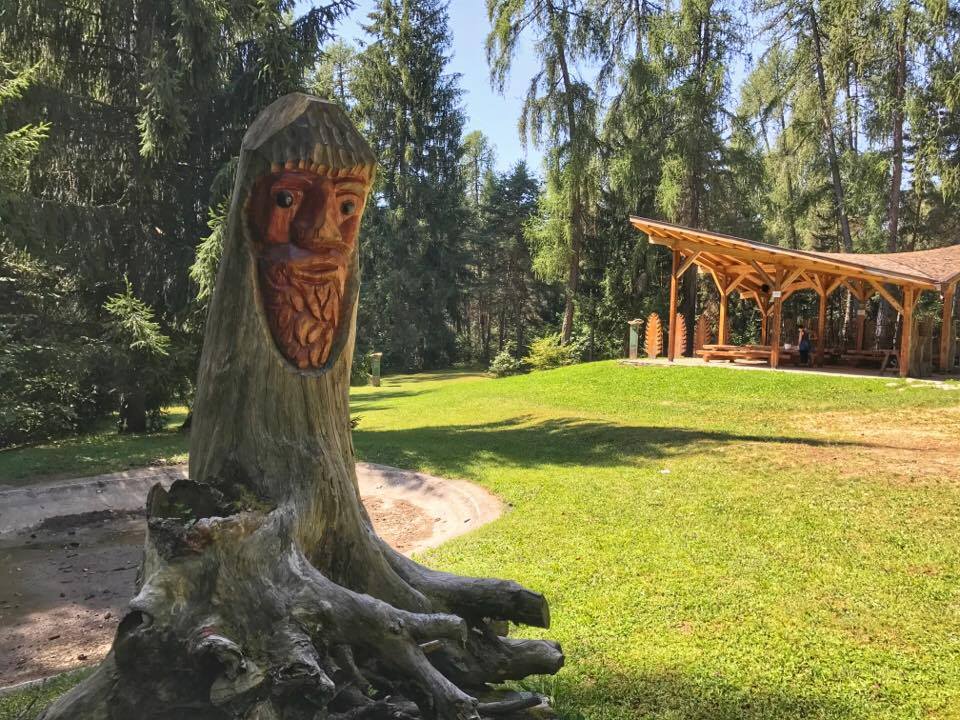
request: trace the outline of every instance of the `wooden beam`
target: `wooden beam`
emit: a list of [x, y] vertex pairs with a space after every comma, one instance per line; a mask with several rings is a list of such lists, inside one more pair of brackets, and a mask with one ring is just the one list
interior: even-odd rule
[[925, 290], [939, 290], [937, 284], [931, 281], [927, 282], [918, 278], [904, 277], [898, 273], [887, 274], [881, 271], [874, 271], [855, 265], [848, 265], [818, 257], [814, 258], [798, 257], [771, 252], [761, 248], [747, 250], [706, 243], [685, 238], [671, 237], [664, 242], [656, 243], [690, 253], [700, 251], [728, 258], [736, 258], [748, 263], [760, 261], [792, 268], [800, 268], [810, 272], [834, 274], [861, 279], [870, 282], [883, 282]]
[[836, 276], [830, 283], [825, 286], [824, 290], [825, 294], [829, 297], [835, 290], [841, 286], [846, 278], [845, 276]]
[[905, 287], [902, 317], [901, 346], [898, 360], [900, 377], [907, 377], [910, 370], [915, 341], [914, 310], [918, 293], [913, 288]]
[[954, 345], [953, 312], [955, 301], [956, 282], [945, 287], [944, 294], [938, 369], [942, 372], [951, 372], [953, 368]]
[[720, 298], [719, 309], [718, 332], [718, 344], [723, 345], [728, 344], [729, 331], [728, 306], [729, 295], [721, 294]]
[[843, 283], [854, 296], [862, 303], [866, 302], [868, 295], [866, 282], [861, 280], [856, 280], [846, 279]]
[[775, 291], [775, 296], [773, 299], [773, 315], [771, 320], [773, 324], [772, 330], [771, 343], [770, 367], [776, 369], [779, 365], [781, 345], [782, 317], [782, 297], [779, 291]]
[[698, 260], [702, 253], [700, 252], [696, 252], [685, 260], [676, 273], [678, 278], [683, 276], [688, 269]]
[[793, 269], [786, 275], [786, 279], [781, 283], [781, 288], [785, 290], [789, 289], [792, 283], [803, 273], [803, 269]]
[[[869, 282], [873, 287], [899, 314], [904, 315], [904, 306], [897, 301], [889, 291], [880, 284], [870, 279]], [[913, 290], [907, 287], [903, 288], [906, 298], [906, 293], [908, 289]]]
[[670, 309], [670, 313], [668, 321], [668, 348], [667, 355], [669, 363], [675, 360], [677, 300], [678, 284], [679, 278], [677, 272], [680, 265], [681, 257], [679, 249], [674, 249], [672, 255], [672, 262], [670, 292], [669, 305]]
[[740, 274], [727, 286], [723, 293], [723, 294], [728, 295], [734, 290], [745, 280], [746, 276], [745, 274]]
[[753, 268], [768, 285], [772, 288], [777, 284], [766, 272], [760, 265], [756, 260], [750, 260], [750, 264]]
[[819, 256], [799, 256], [789, 253], [784, 253], [782, 248], [767, 248], [754, 245], [747, 249], [730, 247], [722, 244], [705, 242], [702, 238], [693, 238], [689, 236], [663, 232], [658, 229], [653, 232], [641, 228], [637, 228], [648, 235], [652, 243], [673, 248], [687, 249], [692, 251], [701, 250], [726, 257], [741, 258], [746, 261], [761, 259], [764, 262], [791, 267], [799, 267], [816, 272], [840, 273], [844, 276], [889, 283], [903, 287], [909, 285], [919, 290], [940, 290], [937, 283], [899, 273], [890, 273], [866, 267], [859, 263], [847, 263]]

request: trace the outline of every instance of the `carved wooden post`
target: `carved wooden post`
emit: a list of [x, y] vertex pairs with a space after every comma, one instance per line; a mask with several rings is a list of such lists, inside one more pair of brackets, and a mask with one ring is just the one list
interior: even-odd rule
[[659, 317], [656, 313], [652, 313], [648, 316], [645, 334], [645, 352], [647, 357], [654, 358], [658, 357], [662, 351], [663, 345], [663, 336], [662, 325]]
[[[139, 590], [119, 625], [111, 653], [92, 674], [42, 713], [41, 720], [170, 719], [418, 718], [466, 720], [505, 712], [503, 701], [490, 705], [489, 684], [558, 670], [564, 659], [555, 642], [501, 637], [506, 621], [547, 627], [550, 614], [544, 597], [509, 581], [462, 577], [431, 570], [394, 551], [376, 535], [359, 499], [350, 432], [349, 388], [359, 287], [357, 236], [376, 164], [371, 150], [338, 105], [296, 93], [279, 99], [260, 114], [244, 137], [224, 239], [223, 254], [207, 322], [191, 431], [189, 479], [151, 489], [147, 504], [147, 536]], [[542, 702], [533, 692], [507, 698], [508, 711], [520, 712]]]
[[639, 334], [642, 323], [642, 319], [635, 319], [628, 321], [629, 331], [629, 343], [628, 358], [632, 360], [636, 360], [638, 356], [639, 338]]

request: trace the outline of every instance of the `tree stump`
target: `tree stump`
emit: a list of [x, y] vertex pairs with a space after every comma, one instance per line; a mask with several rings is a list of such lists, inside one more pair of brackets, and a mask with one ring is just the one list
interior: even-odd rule
[[397, 553], [376, 535], [359, 499], [350, 427], [349, 390], [359, 286], [357, 239], [359, 224], [375, 170], [374, 155], [338, 105], [296, 93], [277, 100], [256, 119], [243, 140], [221, 262], [207, 323], [192, 419], [189, 479], [151, 489], [147, 503], [147, 540], [136, 593], [119, 625], [111, 652], [93, 674], [41, 713], [42, 720], [330, 720], [515, 717], [544, 702], [537, 694], [494, 690], [493, 684], [559, 670], [564, 658], [556, 642], [505, 638], [507, 621], [547, 628], [550, 613], [545, 598], [510, 581], [462, 577], [428, 569]]
[[647, 357], [654, 358], [658, 357], [663, 351], [663, 331], [661, 322], [659, 316], [655, 313], [651, 313], [647, 320], [645, 336], [645, 352]]

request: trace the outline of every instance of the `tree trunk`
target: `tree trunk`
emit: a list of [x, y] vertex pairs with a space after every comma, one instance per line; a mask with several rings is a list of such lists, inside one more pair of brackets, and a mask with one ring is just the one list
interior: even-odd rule
[[841, 178], [832, 121], [831, 103], [827, 96], [822, 54], [822, 43], [815, 9], [811, 6], [808, 10], [808, 14], [812, 35], [819, 100], [821, 108], [821, 122], [827, 149], [837, 216], [841, 231], [842, 248], [844, 252], [853, 252], [852, 242], [845, 202], [845, 196]]
[[191, 436], [189, 480], [152, 488], [147, 504], [148, 534], [136, 595], [120, 623], [111, 653], [92, 675], [44, 711], [41, 720], [227, 720], [334, 720], [438, 718], [443, 720], [516, 715], [543, 701], [532, 693], [493, 694], [489, 684], [558, 670], [564, 658], [555, 642], [504, 638], [505, 621], [547, 627], [550, 613], [543, 597], [508, 581], [459, 577], [427, 569], [395, 552], [376, 535], [359, 499], [350, 431], [349, 386], [359, 284], [356, 233], [373, 172], [373, 155], [338, 106], [297, 94], [280, 99], [261, 114], [244, 138], [221, 264], [206, 329]]
[[[566, 345], [571, 341], [575, 298], [578, 290], [583, 239], [582, 235], [583, 209], [578, 176], [571, 179], [569, 206], [571, 247], [566, 291], [564, 315], [561, 330], [561, 344]], [[560, 68], [564, 95], [564, 105], [567, 122], [567, 128], [572, 155], [571, 162], [577, 163], [579, 156], [578, 146], [580, 141], [573, 98], [573, 86], [566, 56], [566, 47], [563, 35], [556, 35], [557, 61]], [[556, 10], [552, 2], [548, 2], [546, 7], [551, 27], [556, 34]]]
[[145, 433], [147, 429], [146, 404], [146, 395], [145, 390], [139, 383], [128, 392], [124, 394], [121, 400], [120, 417], [121, 432], [140, 433]]
[[[908, 25], [908, 9], [901, 8], [903, 15], [896, 42], [896, 62], [894, 96], [891, 121], [892, 125], [892, 157], [891, 182], [888, 200], [887, 216], [888, 230], [886, 249], [888, 253], [898, 252], [898, 241], [903, 163], [904, 105], [906, 77], [906, 45]], [[881, 297], [877, 325], [877, 334], [879, 338], [888, 334], [886, 327], [895, 316], [888, 302]]]

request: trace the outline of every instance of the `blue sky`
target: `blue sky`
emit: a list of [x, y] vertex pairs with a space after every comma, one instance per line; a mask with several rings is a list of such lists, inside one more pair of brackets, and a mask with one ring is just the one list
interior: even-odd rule
[[[488, 136], [496, 147], [498, 168], [504, 170], [524, 157], [534, 170], [539, 171], [542, 154], [531, 145], [524, 150], [517, 127], [527, 82], [537, 70], [530, 38], [523, 38], [527, 45], [516, 54], [509, 84], [502, 95], [491, 89], [484, 45], [489, 26], [484, 0], [452, 0], [449, 7], [450, 27], [453, 36], [452, 57], [448, 65], [448, 72], [461, 74], [460, 84], [464, 92], [463, 101], [467, 119], [466, 132], [478, 129]], [[376, 0], [358, 0], [357, 9], [338, 27], [338, 35], [348, 41], [362, 40], [365, 36], [361, 28]]]
[[[524, 96], [529, 80], [538, 69], [531, 34], [526, 34], [514, 59], [509, 82], [502, 95], [491, 89], [484, 45], [489, 26], [484, 0], [450, 0], [449, 7], [450, 29], [453, 37], [452, 56], [448, 65], [448, 72], [460, 74], [460, 84], [464, 92], [463, 100], [467, 120], [465, 131], [480, 130], [491, 139], [496, 148], [498, 169], [506, 170], [519, 159], [525, 159], [534, 171], [540, 172], [542, 153], [530, 144], [525, 149], [517, 129]], [[366, 38], [361, 26], [365, 23], [368, 14], [375, 5], [375, 0], [357, 0], [357, 8], [337, 29], [337, 34], [350, 43]], [[733, 67], [734, 98], [738, 97], [738, 87], [745, 74], [743, 58], [738, 58]], [[310, 0], [301, 0], [298, 10], [302, 11], [313, 4]]]

